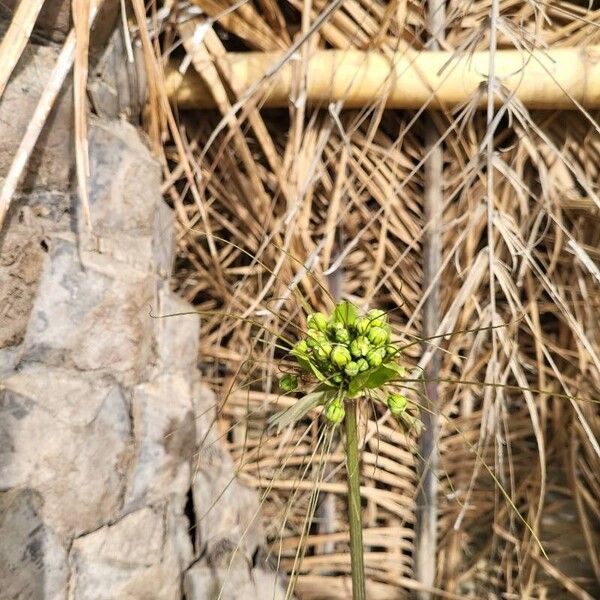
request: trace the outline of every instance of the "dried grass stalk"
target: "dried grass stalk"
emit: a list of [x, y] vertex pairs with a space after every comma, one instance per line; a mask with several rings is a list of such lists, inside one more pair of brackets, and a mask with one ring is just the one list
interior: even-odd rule
[[44, 3], [44, 0], [21, 0], [17, 8], [7, 31], [4, 35], [0, 44], [0, 97], [2, 96], [10, 77], [26, 46], [40, 11]]
[[88, 192], [89, 166], [89, 160], [87, 130], [87, 88], [88, 68], [90, 0], [72, 0], [72, 11], [76, 40], [74, 68], [74, 83], [73, 87], [74, 95], [75, 145], [75, 153], [78, 189], [84, 224], [91, 230], [91, 222]]

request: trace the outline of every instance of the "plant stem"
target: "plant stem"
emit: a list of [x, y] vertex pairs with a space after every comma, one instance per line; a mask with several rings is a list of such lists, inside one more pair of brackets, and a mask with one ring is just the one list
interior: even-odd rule
[[364, 568], [364, 550], [363, 545], [360, 488], [360, 476], [357, 419], [357, 404], [356, 400], [345, 399], [346, 461], [348, 489], [348, 514], [350, 530], [350, 549], [352, 578], [353, 600], [366, 600]]

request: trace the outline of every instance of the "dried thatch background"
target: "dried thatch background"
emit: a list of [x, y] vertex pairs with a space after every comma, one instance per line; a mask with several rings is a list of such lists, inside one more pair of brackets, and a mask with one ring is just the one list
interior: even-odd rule
[[[319, 458], [317, 427], [307, 423], [278, 437], [265, 437], [265, 419], [288, 401], [277, 396], [274, 378], [282, 367], [269, 335], [256, 324], [294, 336], [294, 325], [302, 327], [304, 307], [295, 300], [296, 290], [314, 310], [330, 305], [319, 284], [364, 306], [389, 308], [398, 336], [410, 341], [423, 332], [422, 307], [430, 289], [439, 289], [443, 331], [463, 331], [442, 342], [439, 394], [439, 508], [436, 588], [452, 598], [595, 598], [600, 594], [600, 478], [598, 389], [600, 384], [600, 339], [598, 330], [600, 237], [597, 190], [600, 162], [600, 139], [596, 116], [578, 110], [530, 112], [512, 98], [501, 110], [493, 139], [487, 140], [487, 117], [467, 100], [462, 108], [425, 117], [424, 112], [383, 110], [384, 91], [362, 110], [345, 111], [342, 106], [305, 107], [302, 101], [303, 62], [315, 48], [375, 48], [387, 54], [405, 43], [418, 50], [428, 45], [425, 3], [411, 0], [272, 1], [193, 0], [150, 3], [148, 29], [136, 32], [158, 56], [156, 89], [151, 88], [148, 127], [157, 145], [164, 142], [165, 198], [176, 208], [180, 223], [177, 288], [204, 312], [201, 359], [209, 379], [221, 393], [221, 427], [246, 481], [265, 491], [264, 518], [281, 571], [291, 571]], [[402, 598], [416, 587], [413, 562], [419, 463], [414, 444], [383, 411], [364, 405], [364, 498], [369, 599]], [[342, 449], [338, 439], [329, 454], [318, 522], [312, 527], [296, 592], [303, 599], [348, 597], [349, 558], [343, 508]], [[498, 49], [586, 45], [600, 40], [600, 12], [593, 3], [501, 0], [495, 24]], [[235, 114], [229, 110], [241, 91], [219, 68], [206, 68], [206, 61], [228, 51], [285, 49], [304, 35], [326, 9], [331, 11], [319, 29], [311, 33], [296, 59], [298, 88], [287, 109], [260, 110], [261, 85]], [[423, 277], [425, 135], [432, 121], [443, 149], [443, 271], [427, 286]], [[489, 48], [493, 1], [447, 0], [444, 49], [467, 51]], [[167, 62], [190, 69], [203, 60], [202, 74], [221, 111], [167, 111], [160, 72]], [[493, 256], [489, 259], [486, 187], [490, 155], [493, 162]], [[415, 365], [423, 355], [418, 343], [407, 350], [406, 361]]]

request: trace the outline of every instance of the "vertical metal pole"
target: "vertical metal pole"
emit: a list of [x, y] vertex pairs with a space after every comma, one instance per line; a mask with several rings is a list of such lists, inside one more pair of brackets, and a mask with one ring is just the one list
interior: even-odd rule
[[[415, 560], [415, 573], [418, 581], [428, 588], [435, 586], [437, 547], [437, 482], [438, 450], [437, 437], [438, 425], [436, 413], [438, 406], [438, 382], [440, 367], [440, 352], [435, 352], [425, 371], [425, 390], [428, 404], [420, 415], [424, 426], [420, 441], [420, 450], [422, 465], [420, 472], [421, 485], [417, 500], [417, 522]], [[425, 338], [435, 335], [440, 323], [439, 281], [436, 280], [442, 259], [441, 237], [443, 197], [443, 152], [435, 122], [434, 115], [426, 114], [425, 133], [425, 152], [430, 155], [425, 164], [425, 180], [424, 213], [427, 228], [423, 243], [424, 267], [423, 289], [433, 286], [423, 306], [422, 333]], [[445, 12], [445, 0], [429, 0], [427, 20], [429, 33], [433, 37], [431, 48], [437, 51], [444, 36]], [[419, 591], [416, 595], [419, 600], [430, 600], [432, 596], [429, 591]]]

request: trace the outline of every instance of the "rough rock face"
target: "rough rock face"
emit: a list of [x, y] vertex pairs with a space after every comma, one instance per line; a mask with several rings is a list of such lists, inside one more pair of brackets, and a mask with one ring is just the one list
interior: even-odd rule
[[268, 599], [280, 594], [273, 575], [255, 562], [263, 542], [256, 496], [234, 479], [231, 460], [210, 428], [215, 402], [209, 391], [201, 385], [195, 363], [198, 349], [198, 318], [195, 314], [163, 318], [153, 317], [191, 309], [169, 290], [168, 282], [174, 249], [173, 218], [160, 196], [160, 170], [136, 129], [124, 122], [94, 119], [90, 128], [90, 197], [93, 232], [91, 236], [72, 211], [69, 193], [62, 191], [62, 174], [52, 189], [49, 177], [17, 206], [0, 238], [0, 300], [13, 304], [0, 311], [0, 600], [212, 599], [221, 598]]

